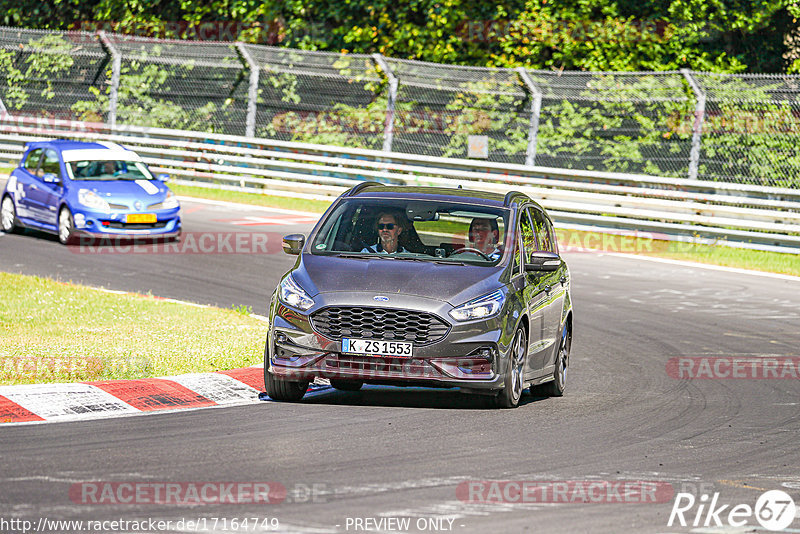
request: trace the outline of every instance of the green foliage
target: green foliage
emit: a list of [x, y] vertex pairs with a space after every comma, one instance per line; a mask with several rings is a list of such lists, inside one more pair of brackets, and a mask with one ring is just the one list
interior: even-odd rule
[[766, 78], [757, 81], [717, 76], [712, 82], [717, 92], [724, 97], [736, 96], [736, 100], [728, 99], [715, 103], [707, 109], [701, 151], [700, 178], [712, 180], [729, 180], [734, 176], [737, 182], [773, 186], [798, 188], [797, 171], [800, 167], [800, 154], [797, 150], [800, 140], [800, 118], [796, 114], [796, 107], [792, 101], [778, 100], [784, 87], [783, 80]]
[[[165, 0], [156, 4], [142, 0], [53, 0], [51, 13], [32, 0], [0, 0], [5, 24], [66, 29], [80, 21], [114, 21], [120, 29], [150, 27], [157, 36], [186, 37], [194, 34], [182, 22], [228, 21], [245, 23], [238, 37], [242, 41], [335, 52], [370, 53], [449, 64], [531, 68], [546, 71], [660, 71], [686, 68], [712, 72], [800, 72], [800, 0], [507, 0], [495, 3], [469, 2], [465, 0], [411, 0], [401, 4], [387, 0], [266, 0]], [[654, 99], [659, 83], [655, 77], [592, 76], [590, 85], [574, 88], [576, 95], [545, 94], [538, 136], [537, 159], [580, 168], [685, 176], [688, 166], [687, 147], [692, 135], [693, 94], [680, 80], [686, 98]], [[469, 134], [489, 135], [491, 152], [500, 158], [523, 159], [527, 146], [531, 99], [486, 89], [494, 82], [478, 79], [454, 89], [445, 78], [436, 102], [413, 90], [395, 104], [395, 148], [464, 157]], [[333, 67], [352, 80], [353, 90], [373, 94], [361, 103], [333, 101], [326, 105], [315, 101], [314, 88], [293, 72], [262, 72], [256, 135], [367, 148], [381, 147], [387, 102], [387, 85], [359, 72], [345, 53]], [[726, 104], [706, 115], [709, 125], [704, 132], [700, 173], [706, 179], [735, 176], [761, 183], [792, 185], [800, 165], [796, 151], [798, 124], [790, 104], [771, 101], [766, 85], [748, 105]], [[213, 131], [241, 121], [241, 104], [231, 95], [209, 101], [171, 96], [192, 86], [194, 60], [179, 65], [144, 61], [123, 61], [117, 116], [119, 123]], [[21, 110], [33, 100], [55, 98], [55, 75], [71, 70], [70, 44], [55, 35], [29, 43], [24, 55], [14, 49], [0, 50], [0, 76], [5, 82], [0, 94], [9, 110]], [[71, 108], [86, 120], [102, 120], [109, 107], [108, 88], [97, 86]], [[745, 132], [721, 130], [714, 122], [735, 122], [748, 114], [780, 127]]]
[[0, 49], [0, 74], [5, 80], [5, 90], [3, 94], [3, 100], [7, 108], [11, 110], [21, 110], [29, 101], [32, 96], [44, 99], [51, 99], [55, 97], [55, 91], [52, 79], [54, 75], [67, 71], [73, 66], [74, 60], [70, 54], [72, 47], [64, 38], [56, 34], [49, 34], [37, 39], [32, 39], [18, 50], [6, 50]]
[[304, 49], [368, 53], [379, 52], [392, 57], [458, 64], [509, 66], [589, 70], [666, 70], [682, 68], [720, 72], [785, 72], [793, 63], [783, 59], [788, 47], [783, 37], [797, 29], [800, 7], [798, 0], [712, 0], [505, 0], [490, 3], [461, 0], [410, 0], [401, 4], [390, 0], [235, 0], [166, 0], [154, 3], [143, 0], [52, 0], [48, 7], [35, 0], [0, 0], [0, 22], [6, 25], [39, 28], [64, 29], [80, 27], [83, 21], [107, 21], [128, 30], [150, 25], [159, 36], [178, 37], [193, 35], [184, 23], [227, 21], [245, 23], [239, 34], [240, 40]]
[[[225, 111], [211, 101], [199, 107], [188, 106], [183, 107], [173, 100], [158, 98], [157, 94], [170, 93], [170, 83], [176, 83], [183, 70], [191, 70], [192, 62], [190, 61], [178, 68], [134, 60], [122, 64], [118, 94], [117, 123], [151, 127], [158, 127], [213, 132], [215, 127], [214, 116]], [[72, 107], [81, 120], [95, 121], [100, 119], [109, 108], [109, 88], [103, 92], [95, 88], [89, 88], [94, 99], [78, 101]], [[111, 78], [110, 67], [106, 77]]]

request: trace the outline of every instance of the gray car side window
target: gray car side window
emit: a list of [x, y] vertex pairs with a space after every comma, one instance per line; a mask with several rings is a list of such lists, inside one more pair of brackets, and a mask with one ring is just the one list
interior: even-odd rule
[[557, 237], [551, 220], [547, 217], [545, 217], [545, 222], [547, 230], [550, 235], [550, 240], [552, 248], [552, 252], [557, 254], [559, 253]]
[[528, 215], [528, 210], [525, 208], [520, 217], [520, 234], [522, 239], [523, 253], [523, 264], [528, 264], [531, 260], [531, 254], [537, 250], [536, 236], [533, 225]]
[[529, 208], [529, 212], [532, 217], [535, 229], [536, 236], [538, 244], [538, 250], [549, 252], [555, 252], [556, 248], [553, 243], [553, 238], [552, 227], [542, 211], [534, 208]]

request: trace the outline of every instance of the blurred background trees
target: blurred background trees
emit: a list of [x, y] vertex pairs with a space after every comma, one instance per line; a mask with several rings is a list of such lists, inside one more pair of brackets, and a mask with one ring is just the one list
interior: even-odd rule
[[227, 25], [226, 35], [248, 42], [314, 50], [380, 53], [393, 57], [454, 64], [572, 70], [670, 70], [684, 68], [704, 71], [769, 73], [800, 72], [800, 0], [507, 0], [495, 3], [460, 0], [265, 0], [50, 0], [47, 6], [37, 0], [0, 0], [0, 25], [46, 29], [101, 29], [165, 38], [197, 38], [200, 25]]

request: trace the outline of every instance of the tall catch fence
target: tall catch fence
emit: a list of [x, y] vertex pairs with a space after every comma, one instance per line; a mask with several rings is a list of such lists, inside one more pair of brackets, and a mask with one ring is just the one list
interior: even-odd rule
[[800, 189], [800, 76], [728, 75], [685, 71], [665, 72], [569, 72], [454, 66], [369, 55], [306, 51], [231, 42], [173, 41], [99, 32], [61, 32], [0, 28], [0, 112], [29, 117], [104, 122], [110, 126], [147, 126], [444, 157], [475, 157], [489, 162], [603, 172], [617, 172]]

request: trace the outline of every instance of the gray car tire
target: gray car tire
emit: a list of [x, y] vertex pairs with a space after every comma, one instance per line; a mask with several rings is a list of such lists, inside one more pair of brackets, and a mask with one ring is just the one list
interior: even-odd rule
[[499, 393], [494, 399], [496, 407], [503, 408], [517, 408], [525, 386], [524, 379], [524, 373], [527, 357], [528, 348], [527, 343], [527, 336], [524, 328], [521, 325], [516, 331], [509, 354], [503, 389]]
[[265, 366], [265, 384], [266, 392], [271, 399], [278, 401], [282, 401], [295, 402], [301, 400], [307, 391], [309, 381], [292, 381], [273, 376]]
[[543, 385], [542, 390], [546, 395], [557, 397], [563, 396], [566, 387], [567, 371], [569, 363], [569, 357], [571, 346], [571, 333], [565, 325], [561, 339], [559, 348], [555, 362], [555, 367], [552, 381]]

